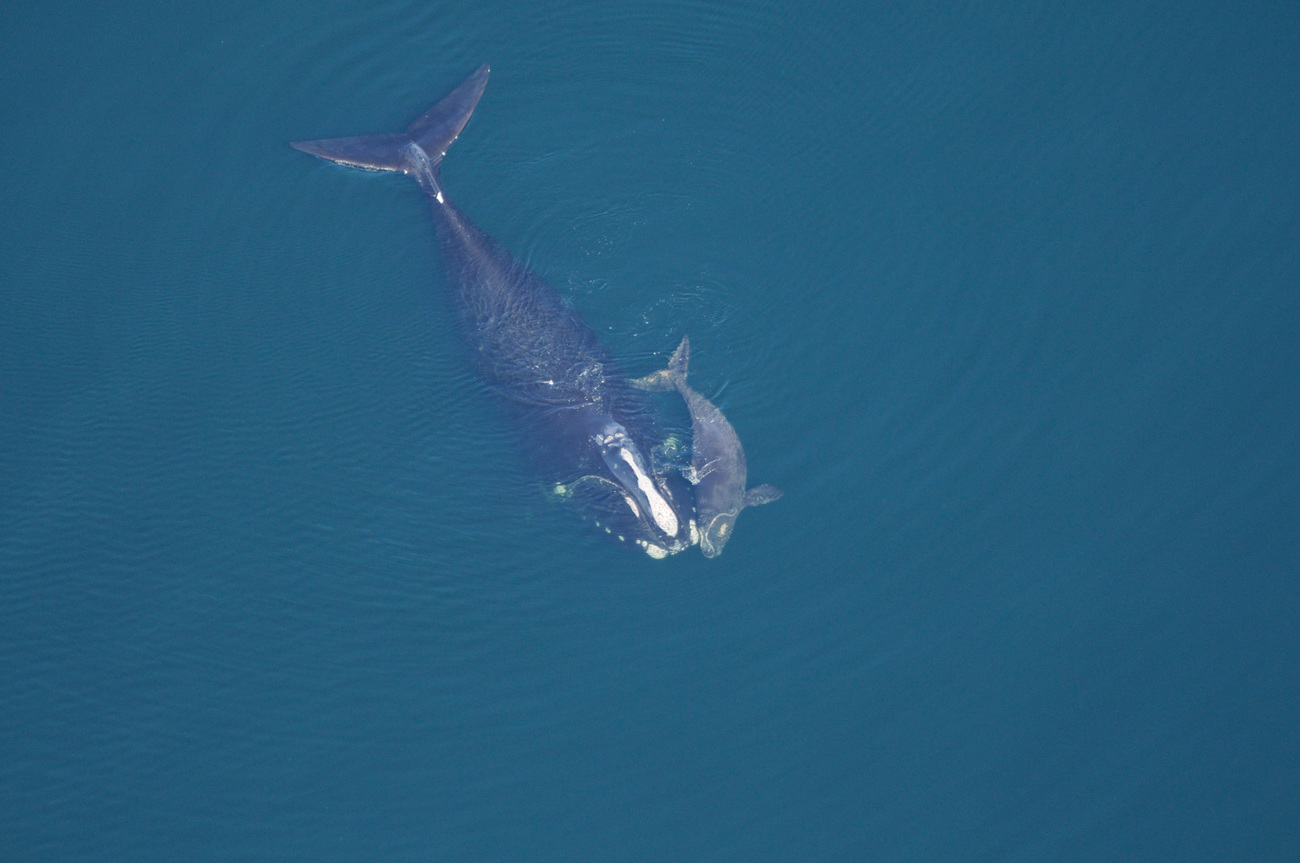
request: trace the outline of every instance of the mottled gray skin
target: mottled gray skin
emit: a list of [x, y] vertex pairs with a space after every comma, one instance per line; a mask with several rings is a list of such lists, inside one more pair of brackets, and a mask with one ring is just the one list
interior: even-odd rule
[[486, 64], [401, 133], [293, 142], [295, 148], [333, 162], [364, 169], [401, 172], [416, 180], [427, 197], [462, 332], [479, 372], [503, 400], [538, 465], [560, 497], [570, 500], [614, 538], [658, 558], [677, 552], [691, 545], [691, 495], [678, 478], [660, 475], [645, 456], [661, 440], [654, 412], [645, 395], [632, 388], [592, 329], [535, 273], [469, 220], [444, 192], [438, 167], [447, 149], [464, 128], [486, 85], [489, 72]]
[[700, 550], [708, 558], [719, 556], [734, 530], [735, 521], [743, 508], [771, 502], [779, 498], [783, 491], [766, 484], [746, 490], [747, 464], [744, 450], [734, 429], [717, 407], [689, 386], [686, 379], [689, 359], [689, 339], [685, 336], [669, 362], [668, 369], [633, 382], [637, 386], [649, 390], [676, 389], [684, 399], [692, 420], [692, 463], [685, 476], [695, 487]]

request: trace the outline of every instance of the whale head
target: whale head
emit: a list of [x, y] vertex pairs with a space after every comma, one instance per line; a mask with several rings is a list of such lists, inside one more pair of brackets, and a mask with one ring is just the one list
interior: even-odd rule
[[724, 546], [731, 537], [739, 510], [725, 512], [701, 512], [701, 517], [699, 531], [699, 541], [700, 549], [705, 557], [712, 558], [721, 554]]
[[682, 550], [693, 544], [694, 534], [689, 502], [684, 495], [676, 492], [664, 476], [653, 471], [642, 450], [621, 424], [609, 420], [592, 437], [609, 474], [609, 485], [620, 497], [627, 511], [622, 514], [623, 531], [620, 538], [634, 543], [652, 557], [664, 557]]

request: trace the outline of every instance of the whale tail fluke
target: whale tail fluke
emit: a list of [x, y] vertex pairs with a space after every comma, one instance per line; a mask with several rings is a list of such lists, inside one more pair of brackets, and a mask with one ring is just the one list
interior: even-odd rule
[[484, 91], [490, 71], [489, 64], [483, 64], [454, 90], [433, 107], [418, 118], [408, 127], [405, 133], [421, 147], [435, 163], [439, 161], [464, 128], [477, 105]]
[[398, 171], [412, 175], [425, 186], [445, 153], [466, 125], [484, 91], [491, 68], [485, 63], [454, 90], [412, 123], [404, 133], [397, 133], [291, 142], [290, 146], [321, 158], [351, 167], [379, 171]]
[[289, 146], [323, 159], [352, 167], [378, 171], [406, 171], [403, 149], [411, 140], [407, 135], [399, 133], [293, 142]]
[[679, 383], [685, 385], [689, 355], [689, 339], [684, 335], [682, 340], [669, 361], [667, 368], [643, 377], [628, 381], [632, 386], [642, 390], [654, 392], [670, 391], [677, 387]]
[[690, 350], [689, 345], [689, 337], [685, 335], [669, 361], [668, 368], [669, 373], [675, 379], [679, 378], [684, 382], [687, 376]]

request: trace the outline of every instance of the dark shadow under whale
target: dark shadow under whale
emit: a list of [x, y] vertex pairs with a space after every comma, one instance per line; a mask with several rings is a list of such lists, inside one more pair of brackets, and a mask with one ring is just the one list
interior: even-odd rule
[[654, 410], [642, 392], [630, 385], [592, 329], [537, 275], [474, 224], [451, 201], [443, 189], [438, 167], [446, 151], [466, 125], [486, 85], [490, 69], [486, 64], [401, 133], [293, 142], [292, 147], [327, 160], [362, 169], [401, 172], [416, 180], [427, 197], [461, 329], [480, 373], [503, 400], [542, 472], [559, 495], [573, 502], [612, 536], [657, 558], [678, 552], [695, 542], [691, 491], [681, 480], [658, 473], [648, 455], [662, 440]]

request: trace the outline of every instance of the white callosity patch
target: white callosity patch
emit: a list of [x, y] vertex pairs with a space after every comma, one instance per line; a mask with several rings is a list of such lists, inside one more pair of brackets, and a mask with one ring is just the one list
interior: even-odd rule
[[650, 504], [651, 514], [655, 522], [664, 533], [669, 536], [676, 536], [678, 529], [678, 520], [671, 507], [658, 491], [650, 477], [643, 471], [628, 449], [620, 449], [620, 456], [634, 472], [638, 487]]
[[637, 540], [637, 544], [641, 546], [646, 553], [653, 559], [662, 559], [668, 556], [668, 550], [660, 546], [648, 542], [644, 540]]

